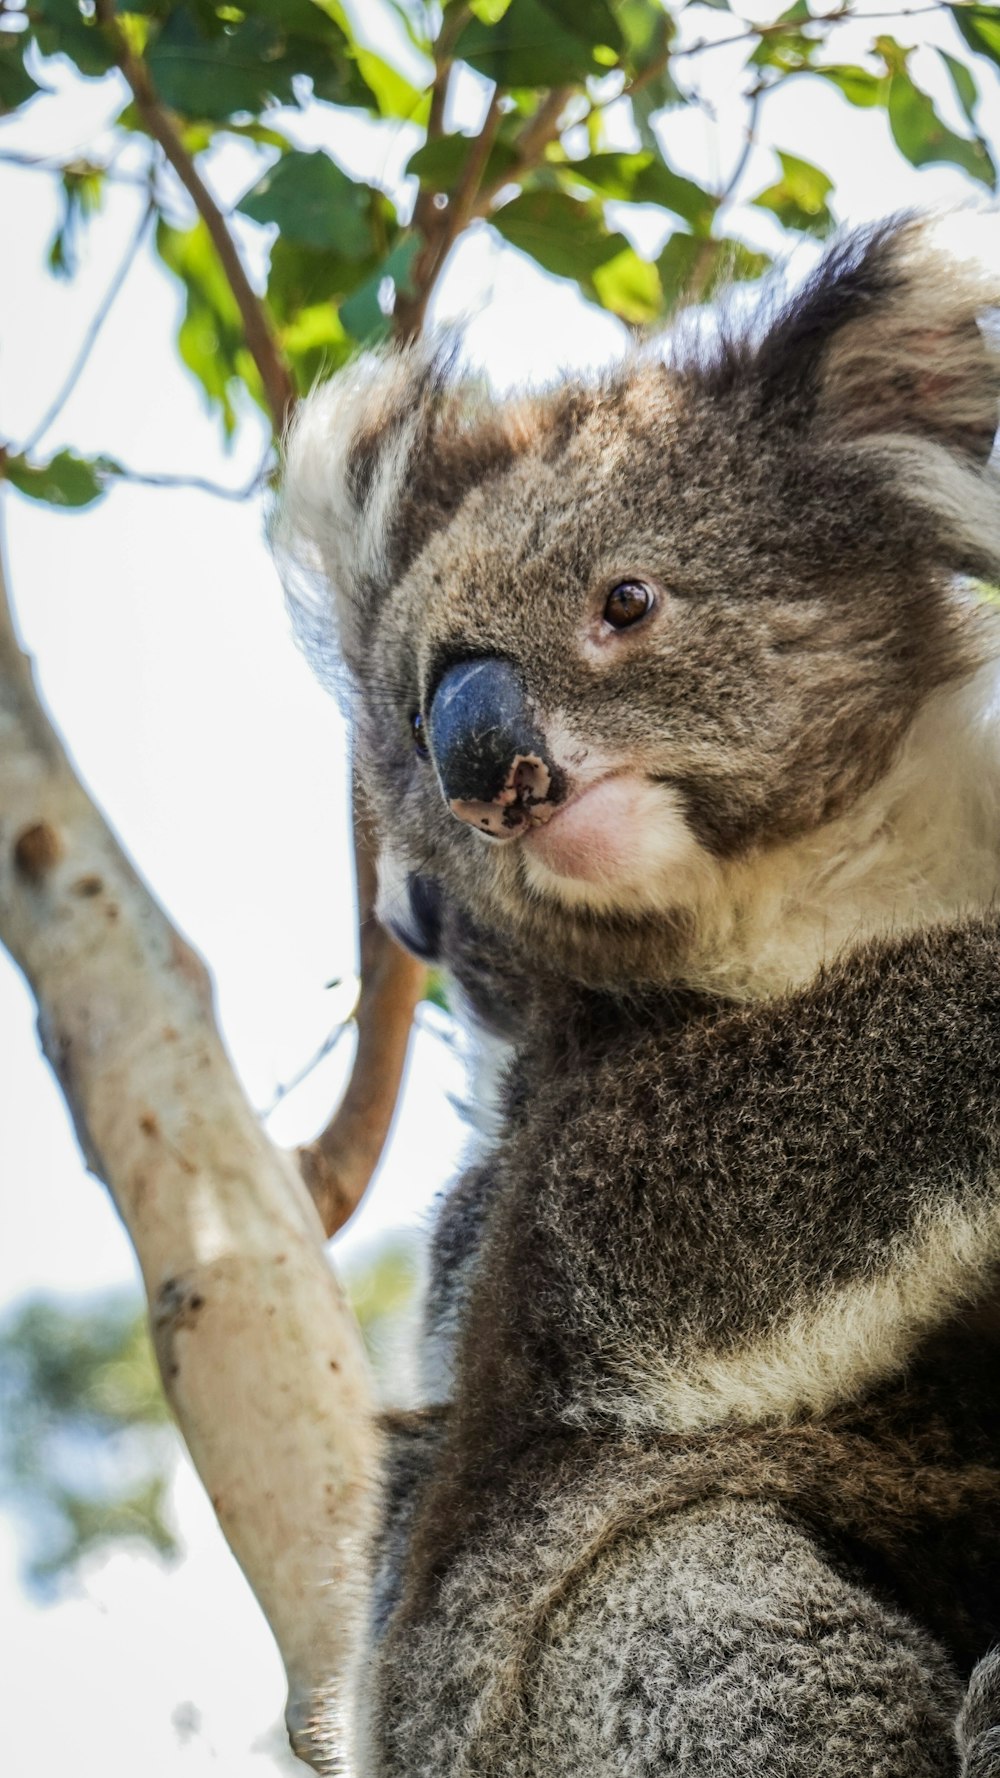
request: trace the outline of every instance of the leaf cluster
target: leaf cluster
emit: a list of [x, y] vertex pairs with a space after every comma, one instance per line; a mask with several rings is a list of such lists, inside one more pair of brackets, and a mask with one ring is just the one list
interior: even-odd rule
[[[634, 328], [656, 327], [678, 304], [707, 297], [721, 280], [757, 277], [771, 258], [734, 228], [734, 197], [747, 202], [742, 176], [760, 107], [778, 86], [810, 76], [836, 88], [850, 107], [881, 110], [898, 150], [915, 168], [950, 161], [981, 188], [995, 190], [997, 170], [979, 120], [982, 64], [1000, 64], [997, 9], [961, 0], [940, 7], [956, 24], [954, 51], [938, 52], [962, 126], [953, 129], [912, 74], [913, 50], [876, 29], [863, 62], [837, 60], [837, 31], [851, 4], [824, 13], [802, 0], [763, 22], [743, 19], [723, 0], [672, 9], [660, 0], [450, 0], [438, 12], [390, 0], [347, 11], [341, 0], [124, 0], [30, 0], [23, 10], [0, 10], [0, 112], [36, 103], [52, 57], [67, 58], [84, 80], [125, 72], [115, 133], [134, 165], [138, 153], [156, 212], [155, 252], [184, 295], [176, 348], [228, 435], [252, 401], [281, 423], [260, 351], [196, 184], [208, 191], [218, 148], [237, 140], [254, 170], [233, 214], [217, 217], [239, 252], [267, 262], [263, 285], [249, 297], [259, 310], [266, 349], [280, 361], [290, 389], [304, 391], [368, 342], [419, 330], [447, 253], [470, 225], [490, 226], [508, 244]], [[735, 93], [747, 116], [746, 151], [720, 182], [694, 178], [673, 165], [665, 148], [665, 119], [701, 101], [697, 71], [719, 37], [740, 46], [743, 71]], [[749, 199], [780, 231], [824, 237], [837, 223], [834, 182], [789, 145], [777, 154], [777, 175]], [[374, 145], [366, 177], [326, 148], [300, 147], [295, 116], [316, 106], [361, 117], [388, 146], [403, 128], [412, 144], [404, 181], [387, 189]], [[65, 450], [40, 461], [8, 447], [0, 470], [23, 494], [67, 507], [98, 498], [121, 468], [105, 458], [84, 462]], [[49, 254], [53, 271], [72, 275], [83, 230], [94, 226], [119, 153], [99, 162], [80, 158], [60, 170], [64, 211]], [[447, 100], [459, 66], [473, 72], [492, 101], [479, 130], [455, 128]], [[662, 243], [653, 255], [637, 250], [654, 217]], [[704, 39], [694, 36], [684, 13], [706, 22]]]

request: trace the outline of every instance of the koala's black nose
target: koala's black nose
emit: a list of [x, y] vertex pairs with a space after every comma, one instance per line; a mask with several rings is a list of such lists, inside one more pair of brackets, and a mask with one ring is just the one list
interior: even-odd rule
[[511, 838], [548, 817], [564, 794], [561, 775], [546, 755], [542, 735], [530, 715], [523, 685], [511, 664], [497, 657], [465, 660], [448, 669], [438, 683], [428, 713], [430, 749], [445, 798], [455, 816], [494, 838]]

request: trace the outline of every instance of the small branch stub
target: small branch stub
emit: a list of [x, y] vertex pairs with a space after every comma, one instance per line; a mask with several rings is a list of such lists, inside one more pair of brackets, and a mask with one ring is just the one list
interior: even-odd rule
[[24, 827], [15, 839], [13, 848], [15, 868], [21, 877], [34, 884], [40, 883], [52, 870], [63, 856], [64, 846], [57, 829], [44, 819]]

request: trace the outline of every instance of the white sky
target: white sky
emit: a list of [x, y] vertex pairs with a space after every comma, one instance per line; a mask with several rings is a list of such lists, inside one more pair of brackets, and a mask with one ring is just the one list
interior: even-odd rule
[[[345, 745], [339, 718], [291, 644], [274, 572], [263, 545], [261, 504], [229, 505], [201, 494], [120, 487], [92, 512], [68, 516], [10, 495], [3, 502], [12, 583], [23, 634], [36, 656], [45, 694], [84, 774], [149, 882], [213, 968], [225, 1037], [253, 1100], [261, 1105], [320, 1046], [344, 998], [323, 985], [354, 970], [345, 806]], [[282, 1676], [267, 1633], [187, 1468], [180, 1470], [172, 1502], [190, 1558], [175, 1570], [125, 1549], [89, 1565], [73, 1595], [43, 1610], [19, 1591], [13, 1528], [0, 1519], [0, 1766], [13, 1773], [147, 1774], [149, 1778], [262, 1778], [277, 1771], [266, 1740], [283, 1701]], [[31, 1003], [19, 976], [0, 955], [0, 1308], [35, 1290], [85, 1291], [134, 1280], [132, 1254], [102, 1189], [84, 1173], [59, 1095], [36, 1051]], [[264, 437], [251, 416], [230, 456], [171, 348], [180, 298], [147, 250], [140, 257], [78, 387], [45, 444], [108, 452], [136, 469], [202, 474], [234, 486], [251, 478]], [[29, 433], [59, 385], [139, 217], [140, 193], [112, 187], [74, 282], [57, 283], [42, 266], [59, 208], [50, 178], [0, 164], [3, 272], [0, 282], [0, 436], [16, 442]], [[802, 77], [767, 100], [731, 220], [750, 242], [778, 245], [768, 217], [738, 204], [776, 177], [775, 145], [815, 160], [835, 179], [837, 216], [856, 222], [908, 204], [960, 201], [972, 188], [958, 168], [908, 169], [893, 148], [882, 113], [853, 110], [826, 82]], [[466, 351], [504, 384], [607, 358], [621, 344], [622, 330], [479, 228], [451, 260], [435, 313], [467, 320]], [[457, 1166], [465, 1135], [448, 1096], [461, 1092], [461, 1065], [441, 1041], [422, 1033], [415, 1043], [408, 1091], [389, 1156], [347, 1242], [364, 1243], [416, 1217]], [[733, 97], [740, 52], [720, 50], [697, 59], [698, 81], [717, 112], [673, 114], [664, 131], [674, 163], [700, 177], [723, 175], [738, 155], [745, 118]], [[119, 100], [113, 82], [81, 84], [51, 69], [58, 91], [0, 127], [0, 148], [53, 155], [96, 145]], [[407, 129], [375, 131], [326, 107], [281, 119], [301, 145], [330, 145], [348, 165], [393, 184], [414, 143]], [[269, 1126], [286, 1143], [306, 1138], [325, 1122], [349, 1060], [346, 1045], [283, 1104]], [[236, 146], [214, 157], [211, 175], [220, 198], [232, 202], [254, 176], [248, 152]], [[963, 127], [938, 60], [924, 49], [913, 68], [954, 128]], [[958, 48], [946, 20], [901, 20], [900, 40]], [[983, 129], [1000, 144], [1000, 80], [984, 68]], [[691, 35], [730, 34], [732, 18], [696, 8]], [[868, 33], [853, 26], [839, 32], [838, 60], [860, 60]], [[482, 94], [471, 77], [459, 93], [460, 121], [473, 121]], [[355, 6], [377, 41], [384, 16], [376, 0]], [[663, 221], [640, 219], [641, 245], [658, 248]], [[253, 263], [261, 265], [261, 233], [246, 225], [242, 238]]]

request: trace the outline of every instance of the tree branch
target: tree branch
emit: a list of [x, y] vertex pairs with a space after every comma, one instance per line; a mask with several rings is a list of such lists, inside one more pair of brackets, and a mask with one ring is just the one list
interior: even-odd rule
[[281, 437], [296, 400], [293, 380], [260, 298], [251, 286], [234, 241], [221, 210], [202, 179], [189, 152], [184, 145], [175, 120], [156, 94], [146, 64], [134, 54], [116, 16], [115, 0], [96, 0], [95, 13], [111, 42], [119, 66], [132, 91], [146, 129], [159, 145], [191, 198], [209, 234], [239, 308], [248, 347], [259, 372], [276, 434]]
[[473, 214], [488, 217], [494, 198], [503, 187], [524, 178], [541, 161], [548, 146], [558, 138], [560, 122], [567, 104], [575, 89], [569, 85], [551, 89], [515, 140], [516, 163], [502, 175], [481, 186]]
[[431, 212], [433, 219], [425, 224], [425, 246], [417, 257], [413, 270], [414, 296], [398, 301], [395, 318], [395, 331], [398, 338], [407, 341], [415, 339], [422, 329], [431, 295], [451, 248], [475, 216], [477, 196], [502, 118], [500, 89], [495, 89], [480, 133], [473, 139], [463, 171], [445, 210]]
[[136, 1248], [149, 1299], [155, 1346], [164, 1386], [216, 1514], [277, 1638], [289, 1679], [288, 1721], [297, 1752], [324, 1772], [339, 1769], [318, 1736], [319, 1705], [338, 1701], [357, 1640], [363, 1600], [361, 1545], [368, 1534], [377, 1451], [368, 1375], [357, 1327], [324, 1257], [316, 1213], [294, 1165], [267, 1141], [236, 1080], [215, 1027], [207, 971], [147, 891], [77, 779], [38, 698], [6, 604], [0, 563], [0, 935], [36, 994], [43, 1047], [66, 1097], [87, 1162], [107, 1183]]
[[375, 839], [355, 776], [354, 793], [354, 849], [359, 920], [361, 992], [354, 1016], [358, 1032], [357, 1049], [348, 1088], [330, 1124], [315, 1141], [299, 1151], [298, 1160], [328, 1236], [336, 1232], [353, 1213], [376, 1167], [387, 1138], [403, 1074], [413, 1016], [427, 976], [424, 967], [396, 944], [374, 918], [377, 888]]

